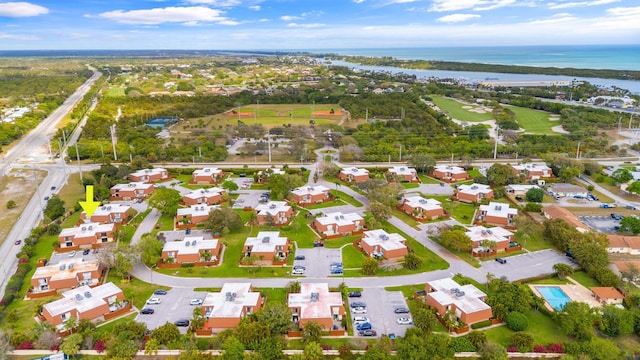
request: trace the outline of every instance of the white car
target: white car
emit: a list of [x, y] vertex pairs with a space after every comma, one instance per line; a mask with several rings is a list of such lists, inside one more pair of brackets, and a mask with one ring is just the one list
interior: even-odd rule
[[351, 312], [354, 314], [365, 314], [367, 313], [367, 309], [363, 307], [356, 307], [351, 310]]
[[190, 305], [201, 305], [203, 302], [203, 300], [201, 299], [193, 299], [190, 301]]
[[365, 316], [356, 316], [352, 318], [354, 319], [353, 320], [354, 324], [364, 323], [366, 322], [370, 322], [369, 318]]
[[397, 323], [401, 325], [411, 325], [412, 323], [412, 319], [408, 317], [399, 317], [401, 318], [397, 318]]
[[75, 257], [76, 253], [75, 249], [74, 251], [73, 251], [68, 254], [68, 257]]
[[304, 271], [306, 271], [302, 268], [294, 268], [292, 272], [293, 275], [304, 275]]
[[161, 302], [160, 298], [156, 297], [151, 297], [153, 298], [149, 298], [146, 302], [146, 304], [152, 305], [155, 304], [160, 304]]

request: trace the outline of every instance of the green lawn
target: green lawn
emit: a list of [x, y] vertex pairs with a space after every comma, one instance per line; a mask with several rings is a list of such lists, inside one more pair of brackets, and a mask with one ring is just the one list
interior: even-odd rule
[[334, 200], [306, 206], [304, 208], [309, 210], [325, 208], [345, 205], [348, 203], [345, 201], [340, 197], [337, 201], [334, 197]]
[[[346, 269], [352, 269], [354, 268], [359, 269], [366, 257], [364, 253], [360, 251], [354, 246], [347, 246], [342, 249], [342, 255], [343, 267]], [[362, 276], [359, 270], [356, 272]]]
[[[531, 310], [526, 314], [529, 321], [529, 327], [524, 331], [534, 336], [536, 346], [537, 345], [547, 345], [553, 343], [565, 342], [570, 339], [562, 333], [559, 327], [552, 319], [538, 311]], [[509, 329], [505, 326], [500, 326], [495, 328], [489, 329], [484, 331], [488, 339], [498, 343], [506, 347], [508, 344], [510, 338], [515, 332]]]
[[337, 190], [330, 190], [331, 193], [334, 197], [344, 201], [350, 204], [355, 207], [361, 207], [364, 205], [363, 204], [351, 196], [341, 191]]
[[431, 177], [427, 176], [423, 174], [419, 173], [418, 176], [422, 184], [440, 184], [441, 182], [441, 181]]
[[350, 235], [352, 236], [341, 237], [333, 239], [328, 239], [324, 241], [324, 247], [329, 248], [339, 248], [346, 244], [352, 244], [355, 240], [360, 238], [363, 235]]
[[[476, 209], [473, 205], [454, 201], [452, 203], [452, 207], [450, 212], [452, 217], [456, 220], [463, 224], [471, 224]], [[445, 201], [451, 201], [450, 199]]]
[[[266, 298], [266, 304], [286, 304], [287, 297], [287, 293], [285, 288], [256, 288], [253, 290], [261, 292], [262, 296]], [[295, 281], [294, 279], [291, 281]]]
[[401, 291], [406, 298], [412, 298], [416, 292], [425, 290], [425, 288], [424, 284], [416, 284], [414, 285], [397, 286], [391, 287], [385, 287], [386, 292], [387, 291]]
[[480, 113], [468, 111], [467, 109], [463, 108], [463, 106], [471, 106], [475, 108], [479, 106], [473, 105], [467, 105], [453, 99], [445, 98], [431, 95], [433, 103], [439, 107], [443, 111], [448, 113], [451, 117], [461, 121], [475, 122], [479, 122], [494, 119], [492, 112]]
[[106, 94], [107, 97], [124, 97], [125, 95], [125, 89], [120, 87], [116, 87], [112, 86], [113, 87], [110, 87]]
[[417, 188], [421, 185], [417, 183], [402, 182], [401, 185], [404, 187], [402, 188], [409, 189]]
[[569, 276], [582, 285], [588, 288], [591, 287], [597, 287], [601, 286], [599, 282], [591, 277], [583, 271], [578, 271]]
[[392, 210], [392, 214], [395, 218], [396, 217], [412, 227], [416, 228], [420, 223], [407, 214], [402, 211], [397, 209], [398, 208], [393, 208]]
[[505, 107], [511, 110], [515, 113], [515, 119], [527, 133], [538, 134], [549, 134], [554, 132], [550, 129], [555, 126], [560, 125], [560, 121], [550, 121], [549, 119], [550, 113], [548, 112], [519, 107], [505, 105]]

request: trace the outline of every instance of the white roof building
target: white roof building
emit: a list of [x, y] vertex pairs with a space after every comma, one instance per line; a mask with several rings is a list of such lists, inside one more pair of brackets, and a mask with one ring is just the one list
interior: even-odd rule
[[65, 228], [61, 230], [59, 237], [67, 238], [84, 238], [94, 236], [98, 233], [104, 233], [113, 232], [115, 228], [115, 224], [111, 223], [103, 224], [90, 222], [88, 223], [84, 223], [77, 227], [69, 228]]
[[434, 166], [434, 171], [437, 171], [449, 173], [454, 174], [466, 174], [466, 170], [464, 168], [456, 166], [450, 165], [438, 165]]
[[486, 212], [486, 217], [508, 218], [511, 214], [511, 216], [517, 216], [519, 210], [515, 208], [510, 208], [509, 204], [495, 202], [491, 202], [487, 205], [481, 205], [479, 209], [482, 212]]
[[211, 187], [213, 188], [201, 189], [196, 189], [182, 196], [185, 198], [196, 200], [200, 199], [204, 197], [210, 197], [218, 195], [222, 195], [225, 191], [224, 189], [217, 187]]
[[243, 314], [243, 309], [246, 307], [256, 306], [259, 302], [260, 298], [260, 293], [251, 291], [251, 283], [225, 283], [220, 292], [207, 293], [203, 302], [202, 307], [208, 310], [206, 317], [221, 318], [240, 318]]
[[270, 201], [269, 203], [257, 205], [255, 209], [258, 215], [266, 215], [268, 214], [272, 216], [276, 216], [282, 212], [287, 213], [291, 208], [286, 201]]
[[141, 182], [132, 182], [128, 183], [122, 184], [117, 184], [111, 187], [111, 189], [118, 190], [129, 190], [129, 191], [133, 190], [135, 191], [140, 190], [144, 190], [155, 187], [154, 186], [154, 184], [147, 183]]
[[348, 168], [343, 168], [341, 171], [342, 173], [349, 174], [353, 176], [361, 176], [368, 175], [369, 173], [368, 169], [353, 167], [346, 167]]
[[394, 166], [388, 170], [389, 173], [394, 174], [400, 176], [415, 176], [417, 175], [417, 171], [413, 168], [408, 167], [404, 166]]
[[328, 213], [323, 216], [316, 219], [320, 224], [325, 225], [335, 224], [339, 226], [344, 226], [352, 224], [357, 221], [361, 221], [365, 220], [357, 213], [352, 213], [344, 214], [341, 212], [335, 212], [333, 213]]
[[372, 230], [364, 231], [362, 241], [366, 243], [373, 248], [379, 247], [387, 251], [402, 249], [406, 248], [406, 244], [405, 246], [406, 239], [400, 235], [396, 233], [390, 234], [382, 229]]
[[75, 309], [79, 314], [95, 308], [104, 304], [112, 304], [104, 299], [110, 299], [116, 300], [116, 295], [123, 292], [114, 284], [110, 282], [93, 288], [84, 285], [62, 293], [63, 298], [43, 305], [52, 316], [55, 316], [69, 312]]
[[[428, 281], [427, 284], [436, 291], [427, 293], [429, 296], [435, 299], [438, 303], [443, 305], [450, 304], [454, 304], [456, 308], [467, 314], [469, 314], [485, 310], [492, 309], [489, 305], [485, 303], [482, 299], [486, 298], [487, 295], [471, 284], [461, 285], [456, 282], [451, 278], [438, 279], [440, 280]], [[459, 291], [452, 291], [455, 289]], [[458, 295], [463, 294], [462, 297]]]
[[180, 241], [169, 241], [164, 244], [162, 251], [165, 252], [165, 251], [176, 252], [177, 255], [190, 254], [199, 254], [201, 250], [213, 249], [217, 248], [218, 244], [218, 239], [212, 239], [204, 240], [204, 236], [189, 236]]
[[288, 244], [288, 237], [280, 237], [280, 232], [276, 231], [262, 231], [257, 233], [257, 237], [249, 237], [245, 240], [244, 247], [251, 247], [251, 252], [266, 253], [271, 253], [275, 252], [278, 246], [283, 247]]
[[193, 171], [192, 175], [195, 176], [201, 177], [214, 176], [218, 176], [224, 172], [220, 169], [213, 167], [215, 168], [206, 167], [208, 168], [197, 169]]
[[505, 190], [509, 193], [525, 193], [531, 189], [539, 189], [540, 187], [536, 185], [528, 185], [513, 184], [505, 186]]
[[510, 241], [514, 235], [512, 232], [501, 227], [497, 227], [487, 228], [483, 226], [474, 226], [468, 228], [465, 234], [475, 243], [480, 243], [485, 240], [495, 241], [497, 243], [505, 241]]
[[177, 216], [180, 218], [187, 216], [196, 217], [204, 216], [208, 216], [211, 211], [220, 207], [219, 205], [209, 205], [200, 204], [196, 205], [192, 205], [187, 208], [177, 208]]
[[440, 201], [433, 199], [426, 199], [420, 196], [405, 197], [405, 203], [413, 208], [420, 208], [426, 211], [442, 209], [442, 205]]
[[111, 203], [109, 204], [100, 206], [93, 212], [92, 216], [108, 216], [112, 214], [118, 214], [128, 212], [132, 206], [115, 203]]
[[492, 191], [491, 187], [488, 185], [487, 185], [475, 183], [471, 184], [466, 184], [460, 185], [457, 187], [457, 191], [461, 193], [469, 194], [471, 195], [486, 194]]
[[[343, 301], [340, 292], [330, 292], [328, 283], [302, 283], [300, 293], [290, 293], [288, 296], [288, 307], [300, 309], [299, 315], [300, 319], [324, 319], [333, 317], [332, 307], [339, 307], [343, 306]], [[341, 314], [339, 312], [335, 315]]]
[[307, 195], [313, 196], [318, 195], [322, 195], [327, 193], [331, 190], [330, 189], [322, 185], [317, 185], [313, 186], [303, 186], [293, 190], [290, 192], [293, 194], [301, 197]]

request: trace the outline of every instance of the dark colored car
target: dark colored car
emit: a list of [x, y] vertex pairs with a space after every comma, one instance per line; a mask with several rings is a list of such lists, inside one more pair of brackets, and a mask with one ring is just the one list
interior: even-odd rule
[[189, 326], [190, 322], [189, 320], [185, 319], [181, 319], [174, 322], [174, 325], [181, 327], [185, 327]]
[[377, 334], [375, 330], [374, 330], [368, 329], [370, 330], [363, 330], [358, 333], [361, 336], [377, 336]]
[[353, 291], [348, 293], [348, 297], [361, 297], [362, 295], [360, 291]]
[[362, 307], [366, 307], [366, 304], [362, 302], [358, 301], [353, 301], [355, 302], [351, 302], [350, 306], [351, 308]]
[[143, 314], [154, 314], [154, 309], [150, 308], [143, 308], [140, 313]]
[[86, 249], [84, 250], [83, 250], [82, 254], [84, 255], [88, 255], [90, 253], [90, 249]]
[[507, 260], [503, 258], [496, 258], [495, 261], [499, 262], [501, 264], [506, 264], [507, 262]]
[[408, 313], [411, 311], [408, 308], [404, 307], [399, 307], [394, 309], [394, 313], [400, 314], [404, 313]]
[[154, 295], [166, 295], [167, 293], [167, 291], [163, 289], [158, 289], [154, 291]]
[[294, 259], [295, 260], [305, 260], [305, 256], [303, 255], [296, 255]]
[[372, 327], [371, 323], [367, 322], [366, 323], [362, 323], [357, 325], [356, 328], [359, 331], [367, 330], [371, 330], [372, 328]]
[[22, 240], [19, 239], [15, 241], [14, 244], [16, 245], [20, 245], [22, 241]]

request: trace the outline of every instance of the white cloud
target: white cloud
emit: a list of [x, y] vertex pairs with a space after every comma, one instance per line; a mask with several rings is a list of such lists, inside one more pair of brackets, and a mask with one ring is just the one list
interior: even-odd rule
[[261, 6], [259, 5], [255, 5], [253, 6], [249, 6], [248, 9], [255, 11], [259, 11], [261, 10]]
[[294, 23], [290, 23], [286, 26], [290, 27], [309, 28], [314, 28], [323, 27], [326, 25], [324, 24], [317, 23], [303, 24]]
[[5, 3], [0, 3], [0, 17], [30, 17], [42, 15], [47, 13], [50, 11], [48, 9], [42, 6], [33, 4], [26, 2], [7, 2]]
[[414, 2], [421, 1], [423, 0], [389, 0], [387, 4], [389, 5], [396, 4], [412, 3]]
[[228, 20], [221, 15], [223, 11], [199, 6], [193, 7], [172, 7], [125, 11], [123, 10], [118, 10], [101, 13], [97, 16], [121, 23], [130, 24], [147, 24], [176, 23], [199, 22], [197, 21], [208, 22], [218, 22]]
[[32, 41], [39, 40], [41, 39], [36, 36], [30, 35], [20, 35], [12, 34], [0, 33], [0, 39], [15, 40], [19, 40]]
[[237, 6], [241, 4], [241, 0], [185, 0], [185, 3], [194, 4], [199, 4], [208, 5], [216, 7], [230, 7]]
[[353, 0], [353, 2], [357, 4], [363, 3], [367, 0]]
[[294, 16], [284, 15], [286, 16], [281, 16], [280, 19], [284, 21], [288, 21], [299, 20], [303, 19], [302, 17], [298, 16]]
[[461, 10], [465, 9], [469, 9], [479, 5], [484, 5], [488, 2], [484, 0], [433, 0], [432, 6], [430, 7], [430, 11], [441, 12]]
[[261, 18], [263, 19], [259, 19], [258, 22], [269, 22], [272, 20], [265, 18]]
[[235, 26], [240, 24], [241, 23], [236, 21], [230, 20], [224, 20], [219, 22], [218, 23], [218, 24], [223, 25]]
[[474, 7], [474, 10], [479, 11], [486, 11], [508, 6], [516, 5], [516, 1], [514, 0], [500, 0], [496, 1], [491, 1], [488, 5], [484, 6], [478, 6]]
[[582, 1], [578, 2], [556, 3], [552, 3], [548, 4], [548, 9], [559, 9], [577, 7], [584, 7], [604, 5], [621, 1], [619, 0], [596, 0], [594, 1]]
[[607, 13], [616, 16], [628, 17], [631, 16], [635, 17], [640, 16], [640, 7], [618, 7], [614, 8], [611, 8], [606, 10]]
[[556, 14], [551, 17], [547, 19], [535, 20], [528, 23], [533, 24], [539, 25], [542, 24], [550, 24], [559, 23], [578, 20], [576, 19], [580, 19], [568, 13], [559, 13], [561, 14]]
[[449, 15], [446, 15], [435, 20], [439, 22], [450, 23], [463, 22], [472, 19], [476, 18], [480, 18], [482, 16], [475, 14], [453, 14]]

